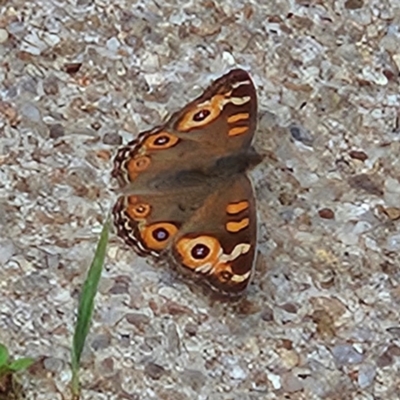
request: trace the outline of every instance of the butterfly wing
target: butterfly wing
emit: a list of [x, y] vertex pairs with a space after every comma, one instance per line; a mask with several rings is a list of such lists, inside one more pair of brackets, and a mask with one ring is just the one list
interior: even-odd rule
[[251, 279], [256, 252], [257, 234], [256, 210], [253, 189], [249, 178], [244, 174], [239, 174], [228, 180], [220, 181], [215, 189], [205, 200], [202, 205], [194, 210], [191, 218], [181, 225], [181, 228], [174, 237], [171, 249], [174, 261], [185, 270], [195, 274], [217, 291], [225, 294], [236, 295], [241, 293], [247, 286]]
[[117, 234], [129, 245], [133, 247], [139, 255], [151, 255], [156, 257], [167, 248], [173, 238], [185, 222], [190, 219], [194, 211], [200, 207], [205, 201], [206, 197], [210, 194], [211, 188], [205, 183], [191, 187], [191, 191], [185, 187], [181, 188], [177, 187], [173, 190], [162, 193], [130, 194], [124, 196], [120, 196], [113, 209], [114, 221], [117, 230]]
[[141, 255], [159, 256], [163, 252], [169, 255], [176, 266], [194, 278], [200, 278], [200, 282], [206, 283], [218, 292], [231, 295], [238, 295], [246, 288], [251, 278], [256, 250], [257, 229], [255, 201], [251, 182], [245, 174], [238, 174], [226, 180], [212, 179], [200, 183], [189, 190], [173, 191], [160, 195], [155, 194], [143, 195], [130, 195], [120, 197], [114, 208], [115, 223], [120, 236]]
[[114, 161], [114, 169], [112, 175], [117, 178], [122, 187], [134, 182], [136, 190], [152, 190], [157, 187], [157, 182], [163, 181], [184, 169], [205, 170], [212, 168], [216, 161], [226, 156], [243, 152], [249, 148], [256, 128], [257, 102], [255, 87], [248, 73], [240, 69], [235, 69], [218, 79], [200, 96], [170, 118], [165, 125], [140, 134], [138, 138], [119, 150]]
[[257, 100], [255, 87], [248, 73], [240, 69], [235, 69], [215, 81], [204, 93], [181, 110], [173, 115], [167, 125], [178, 137], [200, 143], [208, 148], [217, 149], [218, 157], [227, 154], [231, 154], [250, 146], [256, 128]]

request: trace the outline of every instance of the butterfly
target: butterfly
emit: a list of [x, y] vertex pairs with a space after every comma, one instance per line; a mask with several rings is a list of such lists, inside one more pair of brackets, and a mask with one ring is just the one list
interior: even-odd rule
[[246, 174], [246, 170], [259, 162], [260, 158], [251, 145], [257, 123], [257, 98], [255, 86], [247, 72], [241, 69], [234, 69], [211, 83], [204, 93], [171, 116], [164, 124], [139, 134], [137, 138], [118, 150], [114, 160], [112, 175], [118, 181], [121, 195], [113, 208], [114, 223], [118, 235], [141, 256], [151, 256], [164, 259], [199, 282], [204, 283], [223, 295], [241, 295], [251, 281], [256, 255], [257, 229], [256, 205], [252, 184]]

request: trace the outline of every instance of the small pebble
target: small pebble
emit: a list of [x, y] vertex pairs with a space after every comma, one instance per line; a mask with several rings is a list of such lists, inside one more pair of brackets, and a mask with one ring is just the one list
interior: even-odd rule
[[376, 368], [375, 366], [370, 364], [365, 364], [367, 365], [361, 365], [358, 374], [358, 383], [361, 389], [364, 389], [371, 385], [376, 375]]
[[190, 336], [195, 336], [197, 332], [198, 328], [196, 324], [190, 322], [186, 324], [185, 329], [186, 334]]
[[398, 252], [400, 249], [400, 234], [392, 234], [394, 235], [389, 235], [386, 240], [386, 247], [385, 245], [386, 250], [391, 251]]
[[270, 307], [266, 307], [261, 313], [260, 315], [262, 320], [269, 322], [273, 321], [274, 317], [274, 315], [273, 311]]
[[91, 347], [94, 351], [106, 349], [110, 344], [111, 343], [111, 339], [110, 335], [106, 334], [99, 334], [95, 336], [91, 343]]
[[191, 388], [197, 392], [199, 392], [206, 383], [206, 377], [201, 371], [192, 369], [187, 369], [183, 371], [182, 378]]
[[241, 366], [235, 365], [231, 370], [229, 374], [230, 378], [234, 380], [244, 380], [247, 376], [246, 372], [240, 367]]
[[39, 109], [31, 103], [26, 103], [24, 104], [23, 104], [20, 111], [23, 116], [30, 120], [34, 122], [40, 122], [41, 120], [41, 115]]
[[9, 35], [7, 31], [8, 30], [6, 30], [2, 28], [0, 30], [0, 43], [5, 43], [8, 39]]
[[99, 365], [99, 371], [103, 376], [112, 375], [114, 372], [114, 365], [115, 365], [114, 361], [112, 357], [108, 357], [101, 361], [101, 362]]
[[149, 362], [145, 367], [145, 374], [154, 380], [159, 380], [165, 372], [165, 370], [162, 366], [155, 363]]
[[78, 72], [80, 69], [82, 65], [82, 63], [78, 62], [72, 62], [70, 63], [65, 63], [64, 65], [64, 69], [67, 73], [72, 75]]
[[293, 125], [289, 129], [290, 133], [294, 140], [302, 142], [303, 144], [307, 146], [311, 146], [313, 142], [313, 138], [309, 132], [305, 129], [301, 127]]
[[122, 139], [120, 135], [118, 133], [114, 132], [108, 132], [104, 134], [103, 139], [103, 143], [109, 145], [118, 145], [122, 144]]
[[118, 39], [114, 37], [112, 37], [107, 41], [106, 45], [108, 49], [114, 52], [116, 52], [120, 46], [120, 43]]
[[136, 326], [138, 329], [143, 330], [148, 323], [149, 325], [150, 319], [147, 315], [140, 313], [130, 313], [126, 315], [126, 321], [130, 324]]
[[64, 136], [65, 132], [63, 125], [59, 124], [54, 124], [49, 126], [49, 134], [50, 138], [55, 139]]
[[0, 242], [0, 266], [4, 266], [8, 261], [15, 253], [17, 249], [16, 248], [14, 244], [11, 240], [5, 239]]
[[55, 76], [51, 75], [43, 80], [43, 88], [44, 92], [48, 95], [57, 95], [59, 91], [58, 84], [58, 80]]
[[393, 364], [393, 357], [387, 352], [385, 352], [378, 357], [377, 362], [377, 366], [380, 368], [384, 368]]
[[323, 208], [318, 211], [319, 216], [324, 219], [334, 219], [335, 216], [333, 211], [331, 209], [327, 208]]
[[374, 195], [381, 196], [384, 194], [383, 190], [379, 184], [372, 179], [370, 175], [364, 174], [358, 174], [360, 175], [355, 175], [350, 177], [348, 180], [350, 186], [356, 189], [360, 189]]
[[91, 127], [95, 130], [97, 131], [98, 130], [101, 128], [101, 123], [97, 121], [96, 121], [92, 123], [91, 122]]
[[394, 221], [400, 219], [400, 208], [396, 207], [388, 207], [386, 208], [382, 206], [378, 206], [380, 211], [382, 212], [390, 218], [390, 220]]
[[345, 3], [345, 8], [350, 10], [354, 10], [359, 9], [363, 6], [363, 0], [347, 0]]
[[297, 305], [293, 303], [286, 303], [282, 305], [281, 304], [281, 308], [285, 310], [287, 312], [292, 314], [296, 314], [298, 309]]
[[175, 324], [173, 323], [172, 323], [168, 325], [166, 338], [167, 340], [167, 351], [172, 353], [177, 352], [179, 352], [180, 348], [180, 338]]
[[356, 150], [353, 150], [349, 152], [350, 157], [354, 159], [361, 160], [359, 161], [364, 161], [368, 159], [368, 155], [365, 152]]
[[283, 391], [291, 393], [300, 391], [304, 389], [304, 387], [300, 379], [296, 376], [290, 372], [288, 373], [283, 374], [282, 379], [282, 387]]
[[51, 357], [46, 357], [43, 361], [43, 365], [47, 371], [49, 371], [55, 373], [59, 373], [62, 369], [64, 366], [64, 362], [60, 359], [53, 357], [49, 356]]
[[343, 345], [339, 345], [335, 346], [332, 350], [332, 354], [335, 359], [336, 362], [343, 365], [356, 364], [360, 363], [363, 359], [363, 355], [356, 351], [354, 347], [350, 345], [345, 344]]
[[268, 373], [267, 375], [268, 379], [271, 383], [274, 390], [279, 390], [282, 386], [281, 381], [281, 377], [278, 375], [272, 373]]

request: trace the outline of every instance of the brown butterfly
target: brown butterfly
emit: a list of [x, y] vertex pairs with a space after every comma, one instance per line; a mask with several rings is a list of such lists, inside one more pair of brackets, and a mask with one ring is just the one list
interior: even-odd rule
[[238, 295], [247, 287], [252, 274], [256, 250], [257, 224], [254, 194], [251, 183], [245, 172], [248, 167], [260, 161], [251, 144], [256, 127], [257, 99], [255, 87], [248, 73], [240, 69], [235, 69], [213, 82], [202, 95], [171, 116], [164, 125], [139, 134], [138, 138], [119, 149], [114, 161], [113, 177], [117, 178], [123, 194], [113, 208], [114, 221], [119, 235], [141, 255], [150, 255], [164, 258], [223, 294]]

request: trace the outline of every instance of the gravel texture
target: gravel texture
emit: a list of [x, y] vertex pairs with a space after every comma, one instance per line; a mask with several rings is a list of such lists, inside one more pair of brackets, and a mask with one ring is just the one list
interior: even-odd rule
[[400, 7], [398, 0], [376, 0], [176, 1], [114, 1], [0, 0], [0, 273], [0, 340], [16, 355], [32, 355], [39, 360], [21, 380], [26, 399], [69, 399], [70, 348], [79, 292], [104, 219], [116, 197], [109, 178], [115, 148], [162, 121], [170, 113], [195, 97], [216, 77], [237, 66], [250, 70], [259, 92], [259, 121], [256, 146], [267, 157], [251, 174], [256, 188], [260, 221], [259, 254], [255, 279], [246, 296], [238, 303], [219, 303], [195, 291], [184, 280], [140, 257], [112, 236], [94, 315], [94, 321], [83, 357], [82, 399], [242, 400], [265, 399], [400, 400], [400, 203], [400, 127], [399, 123]]

